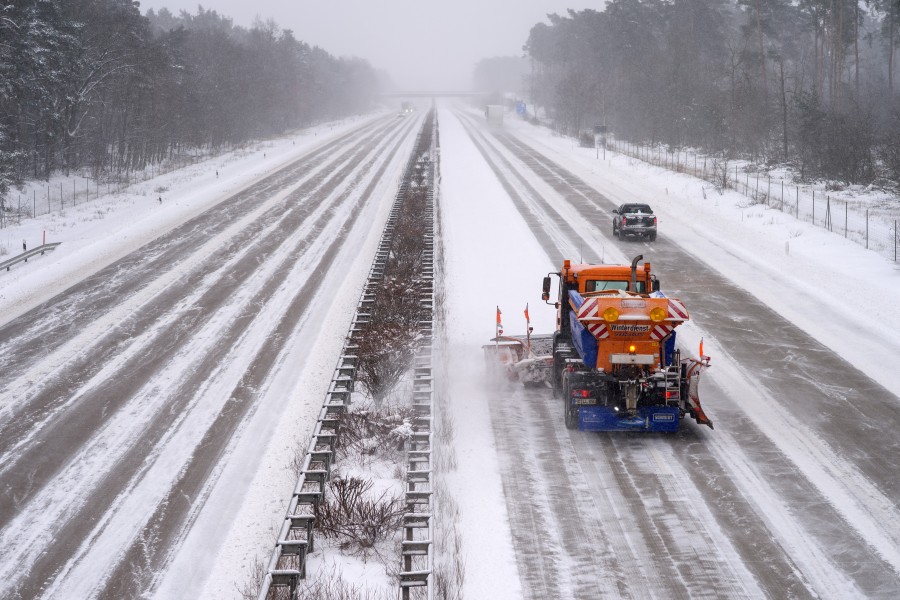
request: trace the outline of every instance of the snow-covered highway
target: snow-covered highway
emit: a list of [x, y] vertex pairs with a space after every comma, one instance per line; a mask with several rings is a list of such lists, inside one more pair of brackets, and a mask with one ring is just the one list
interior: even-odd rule
[[[900, 270], [877, 255], [764, 206], [746, 206], [735, 194], [610, 153], [608, 160], [509, 115], [502, 131], [488, 128], [479, 112], [447, 104], [440, 107], [439, 282], [443, 306], [437, 421], [445, 434], [437, 474], [455, 499], [464, 571], [463, 598], [894, 598], [900, 596], [900, 398], [900, 314]], [[56, 252], [0, 275], [0, 372], [7, 374], [0, 383], [0, 598], [240, 598], [259, 561], [266, 559], [296, 476], [285, 467], [310, 433], [399, 178], [425, 110], [411, 116], [372, 116], [268, 149], [252, 163], [211, 161], [189, 185], [171, 174], [139, 209], [111, 208], [105, 228], [90, 221], [43, 221], [63, 243]], [[537, 334], [552, 332], [556, 311], [540, 302], [540, 279], [566, 259], [628, 264], [637, 253], [652, 264], [666, 292], [685, 301], [692, 320], [678, 330], [683, 348], [693, 354], [701, 338], [713, 362], [700, 387], [714, 431], [688, 420], [676, 435], [594, 434], [565, 429], [562, 404], [549, 389], [522, 388], [486, 379], [480, 347], [492, 336], [495, 307], [502, 306], [507, 333], [523, 332], [526, 302]], [[660, 236], [653, 244], [612, 238], [610, 209], [627, 200], [648, 202], [660, 217]], [[168, 223], [131, 247], [150, 212]], [[209, 175], [217, 166], [233, 187]], [[90, 243], [74, 233], [94, 226]], [[187, 202], [205, 188], [205, 205]]]
[[[484, 158], [483, 180], [497, 178], [506, 195], [502, 219], [485, 216], [506, 233], [493, 239], [496, 303], [515, 308], [504, 283], [517, 290], [538, 314], [540, 278], [549, 270], [558, 270], [561, 259], [626, 263], [637, 253], [653, 264], [668, 294], [681, 298], [691, 310], [693, 322], [680, 335], [689, 352], [703, 336], [714, 363], [702, 386], [707, 410], [717, 424], [715, 432], [688, 422], [677, 435], [591, 434], [564, 429], [562, 404], [547, 392], [503, 387], [478, 394], [489, 410], [519, 577], [524, 598], [874, 597], [891, 598], [900, 591], [900, 510], [895, 466], [900, 450], [895, 432], [900, 424], [900, 404], [896, 395], [863, 373], [842, 354], [793, 322], [777, 302], [770, 306], [758, 298], [772, 291], [762, 276], [759, 290], [741, 288], [734, 280], [753, 272], [754, 263], [741, 266], [733, 278], [683, 247], [677, 221], [704, 222], [687, 204], [673, 216], [675, 200], [653, 182], [629, 181], [597, 174], [605, 164], [588, 167], [554, 154], [554, 147], [523, 124], [511, 123], [502, 131], [485, 129], [475, 112], [442, 112], [444, 184], [452, 190], [455, 156], [477, 152]], [[860, 322], [856, 336], [845, 338], [843, 346], [899, 349], [891, 334], [870, 336], [865, 314], [834, 311], [817, 297], [834, 293], [799, 274], [791, 281], [790, 271], [782, 280], [781, 300], [794, 310], [810, 304], [825, 327], [832, 321]], [[642, 201], [664, 210], [657, 242], [618, 241], [611, 236], [610, 211], [624, 201]], [[451, 353], [457, 372], [476, 368], [478, 352], [465, 323], [455, 321], [450, 331]], [[449, 241], [450, 288], [468, 287], [465, 274], [452, 272], [452, 266], [486, 249], [461, 248]], [[727, 256], [741, 253], [713, 229], [705, 233]], [[444, 198], [445, 218], [453, 229], [454, 198]], [[514, 317], [505, 330], [516, 334], [525, 328]], [[489, 315], [490, 299], [478, 312]], [[531, 278], [524, 290], [518, 281]], [[663, 184], [679, 184], [676, 176]]]
[[277, 424], [286, 381], [297, 378], [296, 362], [316, 353], [312, 342], [361, 246], [382, 213], [382, 200], [403, 164], [418, 120], [387, 116], [341, 136], [250, 185], [3, 327], [2, 371], [17, 374], [3, 381], [0, 438], [0, 569], [4, 597], [135, 597], [151, 586], [203, 506], [242, 430], [259, 417]]

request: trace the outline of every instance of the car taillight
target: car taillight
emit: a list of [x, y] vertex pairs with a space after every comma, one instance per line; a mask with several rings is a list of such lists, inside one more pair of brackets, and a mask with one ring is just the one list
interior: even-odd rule
[[653, 224], [655, 225], [657, 223], [657, 219], [658, 218], [654, 217], [652, 219]]
[[624, 225], [626, 224], [626, 218], [624, 215], [622, 218], [621, 224]]

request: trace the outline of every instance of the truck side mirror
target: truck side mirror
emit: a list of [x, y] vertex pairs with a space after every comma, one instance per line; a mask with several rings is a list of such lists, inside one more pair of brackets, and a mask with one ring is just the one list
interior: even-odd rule
[[659, 291], [660, 289], [660, 280], [656, 279], [652, 281], [652, 291]]
[[549, 300], [550, 292], [551, 280], [550, 276], [545, 276], [543, 279], [542, 296], [542, 300], [546, 302]]

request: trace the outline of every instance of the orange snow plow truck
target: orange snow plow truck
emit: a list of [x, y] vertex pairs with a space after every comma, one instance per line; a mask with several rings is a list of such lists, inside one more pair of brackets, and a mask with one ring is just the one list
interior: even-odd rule
[[[709, 363], [709, 357], [702, 355], [702, 344], [699, 358], [681, 358], [681, 351], [675, 348], [675, 329], [690, 318], [681, 300], [668, 297], [660, 291], [660, 285], [648, 262], [638, 269], [641, 255], [632, 260], [631, 266], [575, 264], [566, 259], [559, 273], [549, 273], [543, 282], [543, 300], [557, 309], [556, 329], [552, 342], [552, 368], [547, 370], [554, 393], [564, 401], [565, 424], [568, 428], [589, 431], [677, 431], [682, 418], [689, 414], [697, 423], [714, 426], [701, 407], [697, 391], [701, 372]], [[559, 280], [557, 301], [549, 302], [552, 276]]]

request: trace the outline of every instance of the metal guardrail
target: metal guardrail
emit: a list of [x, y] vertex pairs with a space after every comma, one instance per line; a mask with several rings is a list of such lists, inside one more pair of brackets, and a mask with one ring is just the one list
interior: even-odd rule
[[[340, 433], [341, 418], [350, 405], [358, 364], [356, 336], [360, 329], [359, 325], [367, 322], [374, 306], [378, 283], [383, 277], [393, 241], [402, 202], [408, 190], [407, 180], [417, 167], [418, 159], [414, 154], [407, 164], [404, 181], [400, 186], [383, 233], [344, 346], [323, 404], [296, 484], [258, 595], [258, 600], [272, 600], [279, 596], [279, 590], [287, 590], [290, 598], [295, 598], [300, 579], [306, 579], [306, 555], [314, 550], [314, 527], [319, 505], [323, 501], [326, 484], [330, 477]], [[403, 548], [404, 563], [411, 567], [400, 574], [401, 587], [429, 585], [430, 577], [430, 488], [415, 487], [427, 484], [431, 466], [422, 467], [424, 459], [430, 461], [431, 435], [431, 343], [432, 321], [430, 317], [419, 324], [421, 344], [416, 355], [413, 385], [416, 433], [412, 435], [408, 451], [410, 466], [407, 476], [407, 505], [410, 510], [403, 518], [405, 537]], [[433, 308], [433, 209], [433, 188], [428, 194], [429, 219], [426, 235], [426, 251], [423, 257], [423, 272], [426, 283], [419, 300], [424, 306]], [[429, 568], [417, 571], [412, 570], [414, 556], [416, 565], [421, 564], [423, 555]], [[414, 507], [428, 512], [413, 512]], [[432, 164], [430, 182], [434, 181]]]
[[27, 262], [28, 258], [38, 255], [43, 255], [45, 252], [53, 250], [61, 244], [61, 242], [55, 242], [57, 243], [44, 244], [31, 250], [24, 252], [13, 258], [0, 263], [0, 270], [10, 271], [10, 267], [21, 262]]
[[422, 281], [419, 291], [423, 317], [419, 324], [420, 343], [414, 363], [412, 401], [416, 432], [410, 441], [407, 454], [406, 491], [407, 512], [403, 518], [403, 538], [401, 544], [401, 568], [399, 579], [402, 600], [410, 600], [411, 588], [425, 588], [427, 597], [432, 598], [433, 549], [432, 496], [433, 492], [432, 469], [433, 364], [434, 304], [434, 203], [436, 119], [432, 121], [431, 152], [427, 165], [420, 162], [418, 166], [426, 170], [425, 177], [428, 186], [426, 212], [425, 247], [422, 258]]

